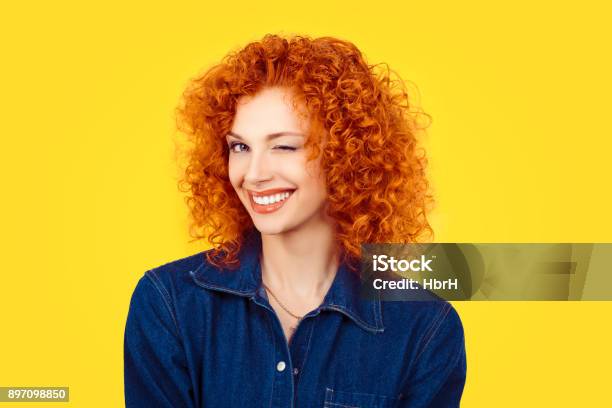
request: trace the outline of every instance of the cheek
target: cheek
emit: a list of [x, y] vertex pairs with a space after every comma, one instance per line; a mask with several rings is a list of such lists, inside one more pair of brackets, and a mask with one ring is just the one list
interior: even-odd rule
[[320, 179], [317, 179], [313, 181], [313, 194], [316, 198], [317, 202], [322, 202], [326, 200], [327, 198], [327, 191], [325, 181]]
[[241, 164], [240, 166], [240, 161], [234, 160], [230, 158], [228, 162], [228, 177], [231, 183], [234, 188], [239, 188], [241, 184], [241, 181], [243, 177], [243, 172]]
[[326, 181], [324, 177], [320, 172], [315, 170], [309, 169], [309, 172], [302, 171], [300, 180], [300, 184], [304, 193], [309, 197], [309, 201], [315, 202], [319, 202], [324, 200], [327, 196]]

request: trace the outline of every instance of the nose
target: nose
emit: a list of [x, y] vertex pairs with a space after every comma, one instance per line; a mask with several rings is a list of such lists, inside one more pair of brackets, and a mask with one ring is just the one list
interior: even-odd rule
[[244, 179], [247, 184], [254, 185], [270, 180], [272, 178], [272, 174], [269, 162], [263, 153], [259, 153], [253, 152], [250, 156], [246, 174], [245, 175]]

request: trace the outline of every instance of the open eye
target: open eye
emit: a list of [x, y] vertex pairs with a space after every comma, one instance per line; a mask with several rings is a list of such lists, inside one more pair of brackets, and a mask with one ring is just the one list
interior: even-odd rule
[[237, 153], [244, 151], [245, 151], [249, 148], [248, 147], [246, 144], [239, 142], [231, 142], [229, 145], [230, 152]]

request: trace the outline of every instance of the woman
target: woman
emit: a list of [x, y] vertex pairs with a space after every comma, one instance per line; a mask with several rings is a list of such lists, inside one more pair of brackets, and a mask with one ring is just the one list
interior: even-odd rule
[[135, 287], [125, 330], [125, 394], [127, 407], [458, 407], [466, 376], [464, 338], [460, 318], [448, 302], [385, 302], [360, 298], [357, 268], [361, 242], [415, 242], [431, 230], [426, 219], [427, 183], [424, 174], [425, 159], [416, 147], [417, 115], [411, 111], [401, 81], [390, 81], [386, 72], [376, 74], [376, 67], [367, 65], [359, 50], [351, 43], [331, 38], [282, 37], [269, 35], [235, 53], [190, 83], [177, 110], [180, 129], [191, 137], [190, 160], [182, 183], [191, 193], [187, 200], [193, 217], [192, 234], [213, 244], [213, 249], [147, 271]]

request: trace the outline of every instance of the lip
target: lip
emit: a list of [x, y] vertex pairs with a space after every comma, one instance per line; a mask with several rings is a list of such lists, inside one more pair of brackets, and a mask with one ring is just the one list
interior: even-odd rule
[[[258, 192], [247, 190], [252, 209], [257, 213], [262, 214], [268, 214], [275, 211], [279, 210], [291, 197], [295, 189], [283, 188], [278, 188], [276, 189], [271, 189]], [[266, 196], [274, 194], [281, 193], [282, 192], [290, 192], [290, 196], [283, 200], [279, 202], [267, 205], [261, 205], [256, 203], [253, 198], [254, 196], [257, 197]]]

